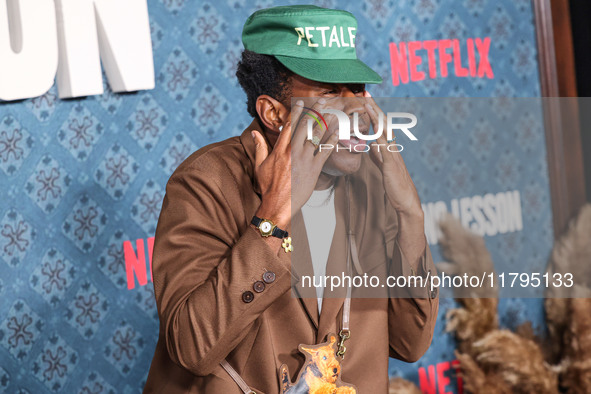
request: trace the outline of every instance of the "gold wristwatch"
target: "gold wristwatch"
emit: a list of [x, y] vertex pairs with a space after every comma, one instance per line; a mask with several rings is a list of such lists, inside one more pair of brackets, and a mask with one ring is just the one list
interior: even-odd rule
[[293, 247], [291, 243], [291, 237], [288, 236], [288, 232], [277, 227], [272, 221], [268, 219], [264, 219], [254, 216], [251, 222], [260, 232], [262, 237], [266, 237], [273, 236], [282, 239], [283, 241], [281, 245], [286, 253], [293, 251]]
[[264, 219], [254, 216], [251, 222], [260, 232], [263, 237], [273, 236], [282, 239], [288, 237], [288, 232], [277, 227], [272, 221], [268, 219]]

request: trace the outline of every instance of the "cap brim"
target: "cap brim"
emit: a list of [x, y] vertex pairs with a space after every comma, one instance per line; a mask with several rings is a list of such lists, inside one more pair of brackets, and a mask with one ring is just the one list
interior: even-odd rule
[[332, 83], [348, 83], [379, 84], [383, 82], [382, 78], [368, 66], [358, 59], [309, 59], [278, 55], [274, 56], [287, 68], [296, 74], [308, 79], [321, 82]]

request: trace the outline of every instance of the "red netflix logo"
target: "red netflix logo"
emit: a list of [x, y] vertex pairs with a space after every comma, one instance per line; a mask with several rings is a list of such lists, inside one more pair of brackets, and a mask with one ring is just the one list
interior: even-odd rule
[[[452, 394], [452, 391], [447, 391], [451, 381], [450, 376], [455, 372], [456, 385], [458, 394], [463, 394], [463, 383], [461, 378], [458, 373], [459, 371], [459, 360], [454, 360], [437, 363], [436, 365], [430, 365], [426, 368], [422, 367], [418, 369], [420, 389], [425, 394]], [[456, 370], [451, 372], [450, 369]]]
[[[416, 82], [426, 79], [426, 72], [420, 69], [423, 59], [417, 52], [426, 51], [428, 63], [428, 72], [429, 78], [433, 79], [439, 76], [447, 78], [451, 67], [457, 77], [473, 77], [494, 79], [494, 74], [489, 59], [489, 54], [491, 43], [490, 37], [483, 38], [467, 39], [463, 46], [459, 39], [450, 39], [404, 42], [397, 44], [391, 42], [389, 46], [393, 85], [397, 86], [401, 83], [406, 84], [410, 81]], [[467, 55], [467, 67], [463, 67], [462, 56]], [[438, 54], [438, 62], [435, 55]]]
[[[130, 290], [135, 288], [135, 278], [137, 278], [139, 285], [142, 286], [146, 285], [148, 281], [146, 261], [146, 253], [145, 244], [143, 239], [136, 239], [136, 245], [137, 255], [130, 240], [123, 242], [123, 246], [128, 289]], [[150, 279], [153, 283], [152, 270], [152, 258], [154, 243], [154, 237], [149, 237], [146, 242], [147, 246], [149, 266]]]

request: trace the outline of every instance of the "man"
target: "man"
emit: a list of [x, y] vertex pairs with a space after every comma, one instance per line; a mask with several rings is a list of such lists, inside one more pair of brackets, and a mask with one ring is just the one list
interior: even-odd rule
[[[311, 294], [291, 284], [300, 282], [302, 272], [293, 269], [287, 231], [296, 250], [311, 250], [306, 266], [318, 268], [318, 254], [307, 231], [312, 231], [302, 214], [312, 193], [332, 189], [335, 224], [326, 272], [335, 261], [347, 260], [352, 238], [347, 236], [344, 221], [353, 220], [359, 248], [354, 254], [367, 270], [366, 262], [387, 260], [399, 274], [435, 275], [435, 270], [425, 239], [420, 201], [400, 154], [384, 151], [367, 154], [318, 148], [319, 143], [348, 146], [331, 131], [314, 127], [315, 139], [306, 139], [306, 122], [296, 122], [308, 108], [319, 113], [336, 100], [347, 100], [344, 110], [362, 112], [376, 122], [379, 109], [365, 92], [365, 83], [380, 83], [382, 78], [356, 58], [354, 43], [357, 22], [351, 13], [310, 6], [287, 6], [257, 11], [247, 20], [243, 32], [244, 52], [236, 74], [247, 95], [247, 109], [255, 119], [242, 135], [201, 148], [181, 164], [169, 180], [156, 233], [153, 255], [153, 277], [160, 322], [160, 335], [144, 392], [181, 393], [279, 393], [279, 370], [284, 363], [294, 377], [304, 364], [304, 355], [298, 352], [298, 344], [313, 345], [326, 341], [328, 335], [349, 327], [345, 358], [341, 362], [341, 379], [356, 386], [359, 393], [386, 393], [389, 355], [412, 363], [421, 357], [430, 345], [438, 309], [437, 293], [425, 290], [417, 298], [353, 298], [346, 309], [342, 293], [335, 296]], [[351, 179], [353, 193], [347, 196], [344, 179]], [[311, 98], [305, 102], [299, 101], [292, 109], [291, 97]], [[380, 184], [382, 194], [371, 193], [370, 186]], [[377, 142], [387, 143], [382, 135]]]

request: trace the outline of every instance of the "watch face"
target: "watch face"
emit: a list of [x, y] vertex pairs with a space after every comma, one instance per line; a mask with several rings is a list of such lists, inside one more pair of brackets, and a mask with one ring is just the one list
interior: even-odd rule
[[270, 233], [272, 229], [272, 224], [268, 221], [263, 221], [260, 226], [260, 230], [264, 233]]

